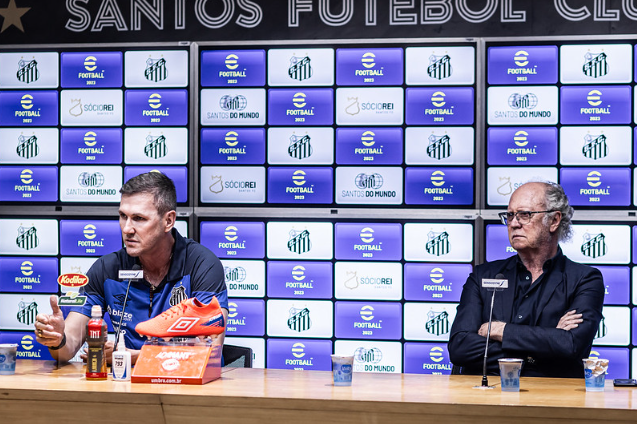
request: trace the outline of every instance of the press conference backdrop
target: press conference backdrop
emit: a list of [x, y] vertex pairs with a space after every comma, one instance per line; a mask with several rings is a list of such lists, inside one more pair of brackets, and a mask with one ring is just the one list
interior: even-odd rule
[[634, 133], [635, 40], [601, 39], [584, 43], [580, 40], [424, 40], [225, 44], [26, 47], [0, 50], [0, 200], [0, 340], [19, 342], [21, 358], [48, 358], [48, 352], [35, 342], [31, 330], [36, 312], [47, 312], [49, 293], [61, 293], [55, 280], [60, 273], [86, 271], [97, 257], [122, 246], [115, 214], [120, 184], [135, 174], [157, 169], [175, 179], [181, 213], [180, 231], [200, 241], [222, 258], [231, 300], [227, 342], [253, 347], [256, 367], [330, 369], [329, 353], [355, 353], [357, 371], [382, 372], [450, 373], [446, 343], [464, 281], [475, 264], [512, 255], [504, 227], [493, 220], [516, 186], [532, 177], [560, 181], [585, 220], [576, 222], [574, 241], [562, 247], [570, 258], [597, 266], [603, 272], [607, 289], [603, 319], [595, 341], [594, 354], [612, 359], [611, 377], [635, 376], [637, 369], [637, 292], [631, 283], [637, 258], [635, 246]]

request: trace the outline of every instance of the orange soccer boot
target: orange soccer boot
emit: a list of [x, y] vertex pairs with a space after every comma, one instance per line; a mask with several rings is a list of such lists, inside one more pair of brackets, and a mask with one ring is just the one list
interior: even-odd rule
[[224, 331], [225, 327], [223, 314], [217, 298], [213, 296], [209, 304], [204, 304], [196, 298], [192, 298], [186, 299], [155, 317], [146, 321], [140, 323], [135, 327], [135, 331], [142, 335], [161, 338], [168, 337], [188, 337], [207, 336], [219, 334]]

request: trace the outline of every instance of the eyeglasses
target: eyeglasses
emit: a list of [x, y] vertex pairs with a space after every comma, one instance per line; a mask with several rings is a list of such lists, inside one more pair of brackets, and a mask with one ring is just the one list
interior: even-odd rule
[[548, 211], [519, 211], [514, 213], [512, 212], [502, 212], [498, 214], [503, 225], [508, 225], [516, 217], [521, 226], [528, 224], [531, 220], [534, 214], [544, 213], [548, 213], [557, 212], [557, 210], [552, 210]]

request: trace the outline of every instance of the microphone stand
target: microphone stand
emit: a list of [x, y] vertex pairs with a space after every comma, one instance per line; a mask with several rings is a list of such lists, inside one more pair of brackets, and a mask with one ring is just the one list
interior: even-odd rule
[[483, 373], [481, 387], [484, 388], [490, 388], [488, 384], [487, 369], [488, 346], [489, 342], [491, 326], [492, 322], [492, 315], [493, 311], [495, 294], [496, 290], [493, 289], [490, 308], [490, 313], [488, 325], [487, 329], [487, 333], [483, 363]]

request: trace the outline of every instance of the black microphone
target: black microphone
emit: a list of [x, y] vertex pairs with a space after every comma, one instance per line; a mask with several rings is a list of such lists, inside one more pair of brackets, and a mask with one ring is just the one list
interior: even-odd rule
[[495, 292], [503, 289], [508, 288], [508, 281], [501, 272], [495, 276], [495, 279], [482, 279], [482, 287], [493, 292], [491, 300], [490, 310], [484, 356], [483, 363], [483, 374], [481, 388], [489, 388], [487, 374], [487, 367], [488, 349], [492, 320], [492, 316], [494, 304]]
[[138, 280], [143, 279], [143, 270], [139, 264], [135, 264], [132, 268], [132, 270], [119, 270], [118, 275], [118, 279], [123, 280], [128, 279], [128, 283], [127, 288], [124, 299], [121, 313], [118, 327], [116, 333], [114, 351], [116, 351], [119, 340], [119, 336], [121, 329], [126, 305], [131, 283], [134, 280]]

